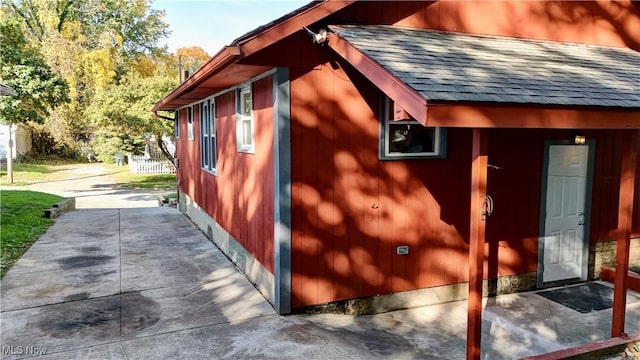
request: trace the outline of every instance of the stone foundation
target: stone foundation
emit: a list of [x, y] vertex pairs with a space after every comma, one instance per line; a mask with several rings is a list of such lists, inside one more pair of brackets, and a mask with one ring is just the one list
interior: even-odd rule
[[[615, 262], [616, 252], [616, 240], [604, 241], [590, 244], [589, 255], [589, 270], [588, 277], [590, 280], [601, 279], [600, 269], [603, 267], [615, 267], [616, 261]], [[640, 266], [640, 238], [632, 238], [630, 244], [630, 251], [629, 266]]]
[[[419, 307], [468, 299], [468, 282], [415, 290], [341, 301], [305, 307], [297, 310], [296, 312], [309, 313], [333, 313], [353, 315], [382, 313], [395, 310]], [[536, 272], [518, 275], [504, 276], [496, 279], [484, 280], [483, 285], [483, 296], [490, 296], [532, 290], [536, 288]]]

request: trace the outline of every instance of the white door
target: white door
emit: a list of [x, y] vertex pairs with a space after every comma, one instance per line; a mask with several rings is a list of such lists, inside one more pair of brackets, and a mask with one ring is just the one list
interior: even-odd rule
[[588, 145], [550, 145], [547, 177], [546, 182], [546, 215], [544, 220], [543, 273], [543, 283], [579, 278], [583, 278], [583, 269], [586, 269], [587, 261], [585, 254], [586, 243], [584, 227], [585, 217], [585, 204], [587, 177]]

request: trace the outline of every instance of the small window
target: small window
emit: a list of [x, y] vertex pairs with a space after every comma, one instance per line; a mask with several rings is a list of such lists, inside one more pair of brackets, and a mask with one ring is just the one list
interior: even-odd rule
[[179, 138], [180, 136], [180, 127], [179, 114], [179, 110], [176, 110], [174, 113], [174, 132], [175, 138]]
[[193, 118], [193, 106], [189, 106], [187, 109], [188, 113], [187, 112], [188, 138], [190, 140], [194, 140]]
[[394, 102], [388, 98], [385, 98], [381, 120], [380, 159], [388, 159], [439, 158], [445, 157], [445, 129], [438, 127], [425, 127], [412, 117], [407, 115], [405, 119], [399, 120], [394, 120]]
[[254, 138], [254, 121], [252, 105], [252, 98], [251, 85], [247, 85], [239, 90], [237, 94], [237, 112], [236, 127], [237, 149], [240, 152], [254, 153], [255, 149]]
[[216, 126], [215, 125], [215, 103], [208, 100], [200, 104], [201, 150], [201, 168], [207, 171], [216, 172], [217, 160]]

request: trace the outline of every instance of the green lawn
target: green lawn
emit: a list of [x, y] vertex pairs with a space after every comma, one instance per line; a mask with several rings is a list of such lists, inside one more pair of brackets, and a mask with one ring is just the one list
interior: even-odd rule
[[55, 195], [30, 191], [6, 190], [0, 190], [0, 277], [3, 277], [8, 270], [37, 239], [42, 235], [54, 221], [43, 217], [43, 211], [62, 199], [61, 197]]
[[[13, 163], [14, 175], [14, 181], [13, 185], [27, 185], [36, 181], [44, 181], [46, 178], [49, 171], [50, 166], [42, 164], [20, 163]], [[3, 185], [7, 185], [6, 182], [6, 176], [7, 174], [6, 167], [3, 167], [0, 171], [0, 175], [3, 180]]]
[[147, 175], [139, 174], [132, 174], [128, 171], [120, 171], [114, 174], [119, 186], [123, 188], [138, 189], [174, 189], [176, 186], [176, 174], [170, 174]]
[[50, 181], [63, 180], [67, 178], [68, 172], [78, 168], [99, 166], [107, 168], [107, 173], [117, 182], [117, 187], [132, 189], [174, 189], [176, 186], [176, 174], [146, 175], [129, 173], [129, 166], [123, 166], [119, 167], [113, 164], [59, 163], [45, 164], [23, 163], [14, 163], [14, 184], [7, 184], [6, 168], [0, 169], [0, 181], [3, 186], [22, 186], [44, 181]]

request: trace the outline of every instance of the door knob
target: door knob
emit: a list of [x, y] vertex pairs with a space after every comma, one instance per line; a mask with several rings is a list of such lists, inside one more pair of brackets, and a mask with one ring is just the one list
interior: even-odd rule
[[583, 221], [579, 221], [578, 224], [580, 226], [581, 226], [585, 223]]
[[584, 216], [584, 212], [580, 212], [579, 211], [578, 216]]

